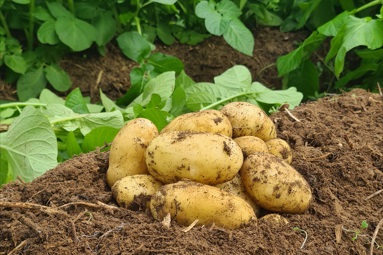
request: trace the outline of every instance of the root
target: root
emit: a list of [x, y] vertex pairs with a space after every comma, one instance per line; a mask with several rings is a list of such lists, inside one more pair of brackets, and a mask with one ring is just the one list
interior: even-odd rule
[[382, 189], [378, 191], [365, 198], [365, 200], [371, 199], [373, 197], [383, 192], [383, 189]]
[[7, 254], [9, 255], [16, 254], [20, 248], [21, 248], [26, 245], [29, 239], [27, 239], [23, 241], [18, 245], [11, 251]]
[[370, 248], [370, 255], [373, 255], [373, 251], [376, 238], [380, 228], [383, 224], [383, 217], [379, 222], [376, 228], [372, 237]]
[[34, 210], [38, 210], [45, 213], [50, 214], [55, 214], [62, 215], [68, 217], [70, 216], [65, 212], [61, 210], [59, 210], [55, 208], [45, 206], [37, 204], [30, 203], [16, 202], [10, 202], [0, 201], [0, 207], [13, 208], [27, 209]]

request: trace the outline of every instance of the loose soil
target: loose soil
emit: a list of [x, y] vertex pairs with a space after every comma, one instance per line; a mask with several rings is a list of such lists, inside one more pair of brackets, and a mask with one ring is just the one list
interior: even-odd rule
[[[307, 212], [299, 215], [283, 214], [290, 222], [286, 225], [275, 225], [260, 221], [236, 230], [223, 229], [216, 226], [197, 226], [184, 233], [184, 227], [172, 222], [170, 228], [153, 219], [148, 211], [142, 210], [134, 211], [117, 207], [105, 179], [105, 174], [108, 167], [108, 152], [95, 152], [78, 156], [59, 165], [31, 183], [16, 182], [4, 186], [0, 191], [0, 254], [282, 254], [373, 254], [383, 254], [383, 226], [379, 225], [383, 218], [383, 182], [383, 96], [362, 90], [354, 90], [347, 93], [324, 98], [315, 102], [303, 104], [290, 112], [300, 121], [293, 120], [286, 112], [275, 113], [271, 116], [277, 127], [279, 137], [286, 140], [295, 152], [292, 164], [310, 184], [314, 198]], [[199, 49], [202, 59], [198, 66], [192, 65], [189, 70], [196, 68], [193, 78], [206, 81], [230, 67], [234, 64], [244, 64], [229, 58], [219, 62], [208, 62], [210, 55], [223, 46], [214, 43], [210, 51], [207, 47], [211, 41], [206, 41]], [[102, 65], [98, 65], [81, 73], [92, 73], [91, 77], [83, 75], [88, 88], [92, 86], [110, 88], [110, 98], [127, 89], [125, 81], [121, 81], [115, 70]], [[262, 49], [273, 59], [285, 49], [274, 44], [275, 52], [271, 53], [265, 44]], [[361, 230], [356, 240], [352, 240], [364, 219], [369, 224], [367, 229]], [[85, 63], [72, 57], [67, 64], [84, 67]], [[126, 67], [117, 71], [124, 74], [127, 83], [129, 65], [124, 62]], [[97, 84], [97, 76], [102, 69], [104, 81]], [[278, 81], [269, 80], [269, 84], [277, 86]], [[214, 63], [224, 70], [211, 68]], [[204, 59], [209, 65], [205, 68], [201, 63]], [[188, 59], [195, 55], [184, 52]], [[280, 42], [286, 41], [280, 33]], [[224, 51], [216, 54], [224, 56]], [[272, 29], [274, 36], [279, 34]]]

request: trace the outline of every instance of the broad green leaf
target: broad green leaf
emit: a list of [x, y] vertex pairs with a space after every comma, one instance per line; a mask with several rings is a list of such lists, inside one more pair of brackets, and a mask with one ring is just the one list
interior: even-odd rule
[[38, 28], [37, 35], [39, 41], [44, 44], [56, 45], [57, 44], [60, 42], [59, 38], [55, 30], [55, 21], [53, 20], [49, 20], [45, 22]]
[[238, 18], [241, 14], [241, 11], [235, 3], [229, 0], [223, 0], [219, 2], [218, 2], [216, 6], [217, 11], [225, 17], [225, 18], [234, 19]]
[[30, 1], [32, 0], [12, 0], [12, 2], [19, 4], [30, 4]]
[[254, 42], [254, 38], [250, 30], [238, 19], [233, 19], [235, 20], [231, 20], [227, 29], [224, 33], [223, 36], [226, 42], [235, 49], [244, 54], [251, 56], [253, 55]]
[[20, 74], [24, 74], [26, 71], [28, 67], [28, 65], [23, 56], [19, 55], [11, 54], [13, 55], [5, 55], [4, 58], [4, 62], [6, 65], [8, 67], [15, 72]]
[[196, 16], [200, 18], [205, 18], [209, 17], [212, 13], [216, 12], [215, 10], [215, 6], [213, 3], [206, 1], [201, 1], [196, 5], [195, 10]]
[[217, 99], [214, 95], [205, 91], [202, 91], [198, 93], [194, 93], [187, 97], [186, 105], [188, 109], [189, 109], [192, 111], [198, 111], [204, 107], [210, 105], [218, 100]]
[[2, 141], [0, 148], [4, 150], [10, 167], [9, 170], [13, 172], [14, 177], [18, 176], [23, 180], [28, 182], [41, 175], [57, 165], [57, 144], [56, 137], [47, 118], [38, 110], [30, 106], [26, 106], [23, 110], [18, 118], [14, 120]]
[[85, 114], [84, 113], [83, 118], [79, 118], [78, 121], [80, 125], [80, 132], [85, 136], [95, 128], [107, 126], [112, 127], [119, 129], [124, 125], [124, 120], [121, 111], [114, 111], [112, 112], [104, 112], [92, 114]]
[[111, 127], [109, 126], [102, 126], [92, 130], [86, 135], [85, 136], [82, 145], [82, 149], [84, 153], [85, 153], [96, 150], [99, 147], [105, 146], [105, 144], [111, 143], [119, 131], [121, 129]]
[[173, 37], [172, 32], [168, 23], [161, 22], [159, 23], [158, 23], [156, 28], [155, 30], [158, 37], [161, 41], [167, 45], [171, 45], [175, 42], [175, 38]]
[[59, 97], [54, 93], [47, 89], [43, 89], [41, 93], [40, 94], [39, 99], [41, 103], [44, 103], [48, 105], [51, 104], [58, 104], [65, 105], [65, 100]]
[[137, 67], [133, 68], [133, 69], [130, 74], [130, 79], [132, 84], [131, 86], [124, 96], [120, 98], [115, 102], [120, 105], [128, 105], [142, 93], [144, 86], [144, 75], [145, 73], [143, 69]]
[[82, 20], [72, 17], [68, 17], [64, 16], [58, 18], [55, 24], [55, 30], [61, 42], [70, 47], [74, 51], [82, 51], [89, 48], [96, 39], [97, 35], [96, 29], [90, 24]]
[[56, 19], [62, 17], [73, 17], [73, 14], [68, 10], [61, 4], [58, 2], [49, 2], [47, 1], [45, 2], [48, 8], [51, 13]]
[[249, 4], [248, 7], [254, 14], [257, 22], [258, 23], [265, 26], [279, 26], [282, 24], [283, 20], [277, 15], [273, 13], [264, 6], [265, 5], [259, 4]]
[[72, 84], [71, 80], [68, 74], [59, 66], [55, 64], [54, 64], [47, 66], [45, 69], [46, 78], [48, 81], [57, 91], [64, 92], [71, 88]]
[[169, 71], [175, 71], [177, 75], [179, 73], [184, 69], [184, 65], [182, 61], [176, 57], [157, 52], [158, 53], [153, 53], [147, 60], [147, 62], [153, 66], [156, 73], [163, 73]]
[[166, 5], [171, 5], [176, 3], [178, 1], [176, 0], [151, 0], [151, 2], [154, 2]]
[[89, 113], [89, 111], [79, 88], [76, 88], [68, 95], [65, 102], [65, 106], [69, 108], [75, 112], [76, 113]]
[[193, 94], [205, 93], [209, 93], [210, 95], [214, 96], [215, 100], [215, 101], [219, 99], [224, 98], [233, 93], [240, 93], [241, 91], [240, 89], [236, 90], [226, 88], [217, 84], [205, 82], [199, 82], [201, 83], [196, 83], [194, 86], [190, 87], [185, 90], [188, 98]]
[[156, 108], [148, 108], [150, 109], [145, 109], [137, 116], [139, 117], [146, 118], [150, 120], [155, 124], [159, 131], [163, 129], [168, 123], [167, 119], [170, 117], [168, 112], [160, 110]]
[[94, 26], [97, 31], [96, 39], [95, 40], [98, 46], [103, 46], [105, 45], [112, 40], [116, 32], [116, 22], [112, 16], [112, 12], [105, 12], [97, 18], [94, 24]]
[[28, 71], [27, 73], [21, 76], [17, 82], [17, 89], [18, 97], [20, 101], [25, 101], [31, 98], [37, 97], [44, 88], [46, 87], [47, 81], [44, 74], [43, 69], [41, 66], [40, 68], [33, 70]]
[[137, 32], [133, 31], [129, 31], [131, 32], [126, 32], [117, 37], [117, 42], [119, 46], [124, 54], [126, 56], [136, 62], [140, 63], [149, 56], [151, 52], [151, 48], [149, 42], [144, 38]]
[[82, 151], [80, 145], [79, 145], [73, 132], [68, 132], [65, 142], [66, 148], [69, 156], [72, 157], [75, 155], [78, 155], [82, 153]]
[[36, 6], [33, 15], [37, 20], [44, 21], [44, 22], [49, 20], [53, 20], [53, 18], [52, 16], [46, 8], [42, 6]]
[[[259, 102], [266, 104], [273, 105], [277, 105], [279, 106], [285, 104], [289, 104], [289, 108], [292, 109], [299, 105], [303, 98], [303, 94], [297, 91], [296, 87], [291, 87], [286, 90], [280, 90], [262, 89], [256, 93], [256, 100]], [[255, 88], [261, 86], [265, 88], [262, 84], [255, 82], [254, 81], [253, 85]]]
[[[9, 172], [8, 166], [8, 162], [5, 155], [6, 153], [6, 151], [0, 148], [0, 170], [1, 168], [0, 175], [0, 189], [2, 185], [7, 183], [14, 179], [11, 175], [12, 174], [10, 170]], [[1, 140], [1, 136], [0, 138]]]
[[230, 19], [224, 17], [220, 14], [218, 12], [214, 12], [209, 15], [209, 16], [205, 18], [205, 26], [208, 32], [214, 35], [219, 36], [223, 35], [227, 30], [230, 22]]
[[3, 120], [13, 116], [17, 110], [16, 108], [4, 108], [6, 109], [1, 109], [0, 112], [0, 120]]
[[116, 110], [120, 110], [120, 107], [119, 107], [110, 99], [103, 93], [101, 89], [100, 90], [100, 97], [102, 104], [107, 112], [115, 111]]
[[238, 92], [246, 90], [249, 88], [252, 82], [252, 77], [250, 72], [249, 69], [244, 66], [240, 65], [237, 65], [227, 70], [222, 74], [214, 78], [214, 82], [219, 86], [223, 86], [227, 89], [232, 89], [238, 91]]
[[348, 19], [348, 14], [347, 12], [343, 12], [335, 17], [335, 18], [319, 27], [317, 30], [320, 34], [327, 36], [336, 36]]

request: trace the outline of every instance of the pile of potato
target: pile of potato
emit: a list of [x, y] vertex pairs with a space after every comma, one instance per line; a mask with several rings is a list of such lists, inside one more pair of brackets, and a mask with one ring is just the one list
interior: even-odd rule
[[[208, 110], [181, 115], [170, 122], [160, 133], [152, 122], [143, 118], [138, 118], [129, 122], [121, 129], [112, 143], [109, 159], [109, 166], [106, 177], [116, 202], [120, 206], [134, 210], [149, 208], [154, 218], [162, 221], [168, 215], [180, 224], [185, 225], [195, 224], [202, 225], [214, 224], [221, 227], [234, 229], [257, 219], [261, 213], [261, 208], [271, 213], [304, 213], [308, 208], [312, 198], [311, 190], [307, 182], [290, 164], [292, 160], [292, 152], [289, 146], [284, 140], [277, 138], [275, 125], [265, 112], [255, 105], [244, 102], [234, 102], [226, 105], [220, 110]], [[278, 214], [270, 219], [280, 222], [284, 220], [277, 220]]]

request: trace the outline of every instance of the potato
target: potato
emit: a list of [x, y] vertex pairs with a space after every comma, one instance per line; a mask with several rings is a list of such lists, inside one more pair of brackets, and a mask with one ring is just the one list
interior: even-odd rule
[[270, 214], [268, 214], [260, 218], [259, 217], [259, 221], [267, 222], [272, 224], [275, 225], [285, 225], [289, 223], [289, 221], [284, 217], [278, 214], [272, 213]]
[[288, 143], [282, 139], [278, 138], [274, 138], [267, 141], [266, 143], [269, 153], [270, 153], [284, 160], [289, 164], [291, 164], [292, 160], [292, 151]]
[[179, 131], [172, 131], [161, 134], [152, 140], [146, 151], [146, 161], [149, 173], [158, 180], [164, 183], [170, 183], [178, 181], [185, 178], [206, 184], [215, 185], [230, 180], [237, 174], [243, 163], [243, 155], [240, 147], [236, 144], [232, 138], [220, 134], [212, 133], [194, 133]]
[[260, 138], [265, 141], [276, 137], [276, 127], [272, 121], [264, 111], [255, 105], [250, 103], [244, 102], [233, 102], [224, 106], [221, 110], [222, 113], [228, 117], [232, 125], [233, 131], [232, 137], [234, 138], [242, 136], [255, 136]]
[[252, 199], [246, 192], [244, 185], [239, 174], [238, 174], [231, 180], [215, 186], [216, 187], [242, 198], [243, 199], [252, 207], [256, 216], [259, 217], [261, 213], [261, 209]]
[[115, 183], [112, 187], [112, 194], [116, 201], [119, 206], [133, 210], [138, 210], [142, 208], [149, 208], [149, 204], [151, 196], [155, 193], [161, 188], [162, 184], [149, 175], [142, 174], [138, 175], [127, 176], [115, 182]]
[[249, 156], [251, 154], [257, 152], [269, 152], [268, 148], [265, 142], [260, 138], [253, 136], [242, 136], [234, 139], [235, 142], [241, 147], [244, 157], [245, 158]]
[[148, 174], [147, 167], [145, 161], [145, 154], [146, 148], [154, 137], [158, 136], [158, 129], [150, 120], [143, 118], [138, 118], [128, 122], [117, 134], [112, 143], [109, 156], [109, 166], [106, 175], [107, 182], [110, 187], [118, 180], [126, 176], [141, 174]]
[[244, 162], [240, 172], [243, 183], [247, 192], [259, 206], [272, 212], [287, 213], [291, 213], [295, 214], [305, 212], [308, 208], [312, 199], [312, 195], [309, 184], [306, 181], [295, 169], [286, 162], [274, 155], [268, 153], [256, 152], [258, 153], [251, 154]]
[[188, 113], [178, 116], [162, 129], [161, 133], [172, 131], [181, 131], [204, 132], [219, 133], [231, 137], [232, 135], [232, 127], [230, 122], [228, 118], [221, 112], [217, 110], [204, 110], [204, 111]]
[[238, 228], [256, 219], [253, 209], [246, 201], [239, 197], [215, 187], [191, 181], [180, 181], [176, 183], [165, 185], [153, 196], [150, 202], [150, 209], [152, 214], [155, 219], [162, 221], [169, 212], [171, 217], [179, 224], [187, 226], [198, 219], [197, 225], [207, 225], [214, 224], [220, 227], [231, 229]]

